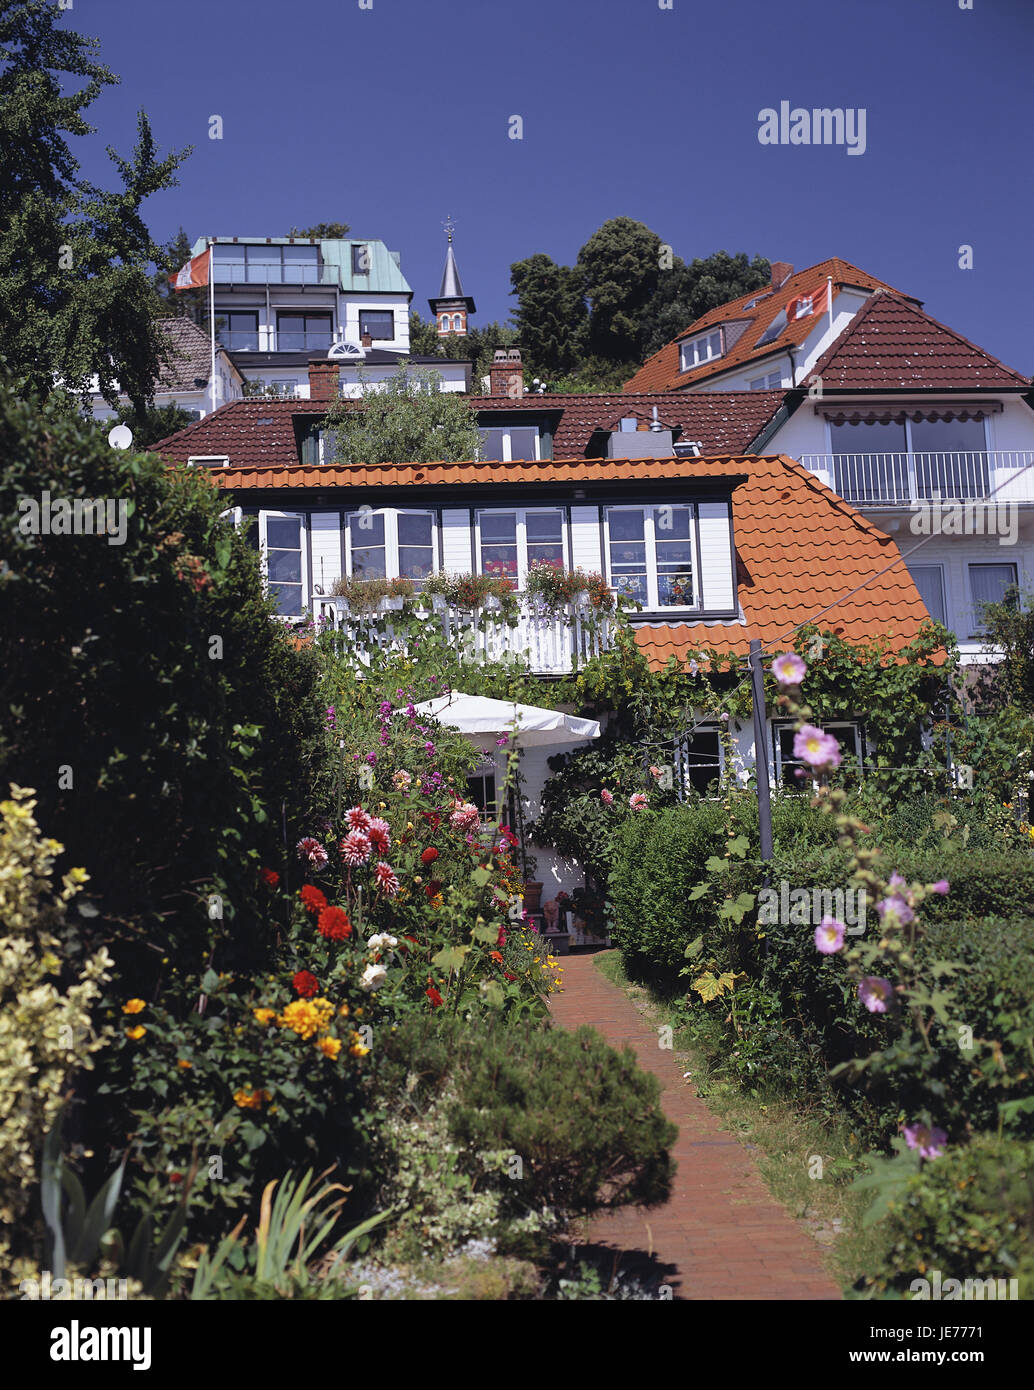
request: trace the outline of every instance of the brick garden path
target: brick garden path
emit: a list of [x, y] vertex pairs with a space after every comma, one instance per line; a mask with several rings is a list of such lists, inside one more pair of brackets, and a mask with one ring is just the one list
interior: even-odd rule
[[591, 1024], [613, 1047], [632, 1046], [640, 1065], [660, 1080], [662, 1109], [680, 1131], [672, 1153], [678, 1165], [669, 1202], [655, 1209], [627, 1208], [603, 1214], [591, 1222], [590, 1240], [599, 1251], [623, 1252], [619, 1267], [630, 1273], [648, 1270], [672, 1287], [675, 1298], [727, 1300], [805, 1300], [840, 1299], [840, 1290], [822, 1267], [819, 1247], [767, 1190], [747, 1149], [726, 1131], [685, 1079], [672, 1051], [659, 1049], [657, 1032], [626, 995], [602, 975], [588, 954], [564, 957], [564, 991], [550, 998], [550, 1011], [556, 1022], [567, 1029]]

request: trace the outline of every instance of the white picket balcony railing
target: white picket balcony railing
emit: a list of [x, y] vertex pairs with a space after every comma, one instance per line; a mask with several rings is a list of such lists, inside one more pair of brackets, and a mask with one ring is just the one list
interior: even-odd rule
[[1034, 503], [1034, 450], [999, 451], [802, 454], [799, 462], [849, 502], [862, 507], [895, 506], [906, 507], [938, 498], [942, 501], [963, 501], [991, 498], [995, 501]]
[[544, 609], [521, 595], [519, 616], [513, 626], [491, 601], [482, 610], [457, 609], [435, 595], [432, 608], [420, 608], [411, 600], [382, 600], [377, 612], [353, 612], [344, 598], [315, 596], [313, 603], [316, 625], [342, 634], [362, 664], [368, 664], [372, 651], [405, 650], [415, 629], [400, 611], [405, 608], [422, 622], [439, 624], [447, 643], [461, 654], [461, 658], [474, 662], [501, 662], [522, 658], [536, 675], [568, 675], [611, 646], [614, 626], [611, 616], [575, 603], [556, 613]]

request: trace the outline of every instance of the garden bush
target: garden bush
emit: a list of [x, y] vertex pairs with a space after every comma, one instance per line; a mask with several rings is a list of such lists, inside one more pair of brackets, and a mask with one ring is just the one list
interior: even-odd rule
[[1017, 1279], [1019, 1300], [1034, 1299], [1034, 1142], [981, 1135], [964, 1147], [952, 1148], [911, 1177], [883, 1220], [886, 1251], [881, 1268], [860, 1284], [862, 1289], [877, 1293], [892, 1289], [907, 1294], [913, 1281], [924, 1279], [932, 1284], [935, 1271], [940, 1274], [942, 1299], [953, 1291], [944, 1289], [944, 1280], [955, 1279], [963, 1282], [967, 1280]]
[[[376, 1056], [376, 1078], [384, 1091], [397, 1098], [397, 1118], [411, 1124], [432, 1113], [454, 1145], [446, 1182], [434, 1162], [426, 1162], [418, 1192], [411, 1191], [411, 1216], [400, 1221], [426, 1224], [433, 1218], [448, 1227], [448, 1208], [469, 1193], [468, 1180], [477, 1179], [479, 1192], [491, 1189], [499, 1223], [487, 1232], [503, 1244], [529, 1231], [559, 1226], [574, 1216], [629, 1203], [651, 1205], [667, 1198], [675, 1166], [668, 1153], [678, 1131], [661, 1113], [657, 1080], [639, 1069], [630, 1048], [617, 1053], [590, 1027], [573, 1032], [522, 1022], [509, 1026], [489, 1018], [473, 1026], [460, 1018], [412, 1018], [387, 1035]], [[396, 1186], [390, 1156], [385, 1171], [385, 1201]], [[409, 1189], [417, 1188], [411, 1168], [405, 1179]], [[401, 1152], [411, 1161], [411, 1138]]]

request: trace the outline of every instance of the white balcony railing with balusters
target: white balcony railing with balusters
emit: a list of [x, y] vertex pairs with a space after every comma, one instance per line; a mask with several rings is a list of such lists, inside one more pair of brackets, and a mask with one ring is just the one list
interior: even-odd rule
[[346, 599], [317, 596], [312, 600], [316, 625], [340, 634], [344, 645], [366, 666], [375, 651], [405, 651], [414, 635], [420, 635], [412, 620], [439, 624], [447, 642], [463, 659], [478, 663], [523, 659], [535, 674], [564, 675], [576, 670], [611, 646], [614, 624], [609, 615], [575, 603], [558, 612], [547, 611], [521, 595], [517, 619], [511, 623], [501, 611], [490, 606], [473, 611], [451, 606], [435, 595], [432, 608], [422, 608], [402, 599], [383, 599], [377, 612], [352, 612]]
[[998, 501], [1034, 503], [1034, 450], [953, 452], [801, 454], [800, 463], [848, 501], [860, 507], [910, 506], [937, 498], [943, 501], [966, 501], [991, 498]]

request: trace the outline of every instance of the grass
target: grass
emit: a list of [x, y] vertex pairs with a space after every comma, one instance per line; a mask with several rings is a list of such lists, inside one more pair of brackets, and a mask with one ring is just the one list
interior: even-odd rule
[[620, 950], [596, 954], [594, 963], [605, 977], [624, 991], [654, 1026], [667, 1024], [673, 1027], [674, 1057], [710, 1110], [722, 1121], [724, 1128], [753, 1149], [758, 1169], [770, 1191], [824, 1248], [824, 1260], [832, 1276], [846, 1290], [880, 1265], [883, 1239], [878, 1227], [864, 1231], [860, 1223], [871, 1199], [849, 1191], [849, 1180], [864, 1167], [865, 1152], [846, 1121], [799, 1097], [790, 1098], [763, 1087], [749, 1089], [728, 1069], [729, 1035], [711, 1020], [691, 1031], [677, 1007], [681, 995], [667, 997], [656, 989], [629, 977]]

